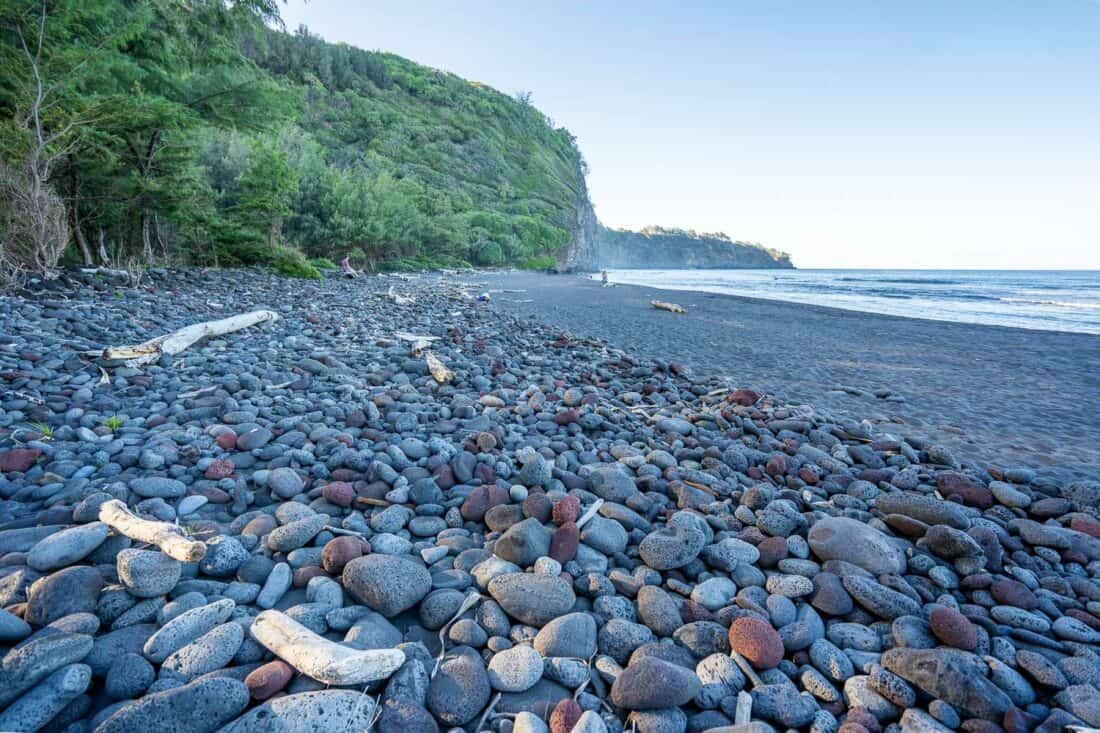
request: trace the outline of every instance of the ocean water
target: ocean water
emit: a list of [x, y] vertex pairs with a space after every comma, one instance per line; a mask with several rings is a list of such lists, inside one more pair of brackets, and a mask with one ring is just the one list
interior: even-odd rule
[[1100, 271], [858, 270], [609, 270], [610, 281], [665, 289], [713, 292], [917, 318], [1061, 331], [1100, 334]]

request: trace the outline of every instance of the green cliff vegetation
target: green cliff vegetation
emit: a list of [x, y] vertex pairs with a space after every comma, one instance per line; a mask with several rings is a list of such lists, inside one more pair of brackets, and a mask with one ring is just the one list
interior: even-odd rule
[[266, 264], [288, 274], [315, 278], [323, 267], [348, 255], [354, 266], [371, 270], [465, 264], [547, 266], [568, 246], [583, 188], [584, 164], [573, 138], [530, 104], [530, 94], [509, 95], [391, 55], [327, 43], [305, 30], [279, 32], [276, 0], [5, 0], [0, 19], [0, 266], [6, 274], [47, 270], [65, 262], [131, 267], [163, 262], [208, 265]]

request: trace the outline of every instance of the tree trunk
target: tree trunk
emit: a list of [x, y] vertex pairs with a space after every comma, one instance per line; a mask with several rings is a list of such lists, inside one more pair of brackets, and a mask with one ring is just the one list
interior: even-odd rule
[[269, 224], [267, 232], [267, 241], [269, 252], [274, 255], [275, 249], [275, 245], [277, 230], [277, 220], [273, 217]]
[[98, 229], [98, 255], [102, 265], [109, 266], [111, 261], [105, 245], [105, 231], [101, 225]]
[[70, 225], [80, 250], [85, 267], [90, 267], [95, 264], [87, 241], [81, 227], [79, 217], [79, 192], [75, 160], [70, 155], [70, 171], [71, 199], [69, 212], [70, 218]]
[[151, 238], [151, 218], [147, 210], [143, 210], [141, 217], [142, 258], [146, 264], [152, 264], [154, 257]]

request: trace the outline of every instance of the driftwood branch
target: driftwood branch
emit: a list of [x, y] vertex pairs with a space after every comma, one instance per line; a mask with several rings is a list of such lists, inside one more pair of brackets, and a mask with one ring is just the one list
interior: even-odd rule
[[668, 302], [656, 300], [651, 301], [651, 303], [654, 308], [679, 314], [683, 314], [687, 311], [680, 305]]
[[196, 562], [204, 557], [206, 548], [204, 543], [190, 540], [183, 536], [180, 529], [175, 525], [165, 522], [143, 519], [130, 511], [122, 501], [110, 500], [101, 505], [98, 519], [125, 536], [137, 541], [155, 545], [168, 556], [185, 563]]
[[341, 686], [361, 684], [390, 677], [405, 661], [405, 653], [398, 649], [382, 649], [360, 650], [347, 647], [319, 636], [287, 615], [275, 610], [260, 612], [252, 623], [250, 632], [256, 641], [302, 673], [322, 683]]
[[430, 351], [425, 351], [424, 355], [427, 365], [432, 376], [438, 383], [443, 384], [452, 380], [455, 376], [453, 371], [448, 368]]
[[168, 334], [162, 335], [133, 346], [110, 347], [92, 355], [112, 360], [124, 360], [128, 366], [140, 366], [157, 361], [163, 355], [174, 355], [182, 352], [199, 341], [207, 337], [223, 335], [266, 322], [277, 320], [279, 316], [271, 310], [259, 310], [215, 321], [209, 321], [190, 325]]

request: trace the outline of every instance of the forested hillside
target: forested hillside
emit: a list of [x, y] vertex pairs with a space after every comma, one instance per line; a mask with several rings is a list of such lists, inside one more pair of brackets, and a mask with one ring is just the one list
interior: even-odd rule
[[546, 266], [569, 243], [579, 201], [584, 200], [584, 165], [570, 132], [556, 127], [521, 94], [513, 96], [390, 55], [327, 43], [301, 29], [291, 34], [279, 30], [275, 0], [64, 0], [44, 4], [23, 0], [6, 0], [0, 22], [0, 266], [8, 273], [54, 267], [59, 261], [136, 266], [161, 262], [226, 265], [268, 263], [289, 274], [316, 275], [303, 256], [334, 260], [350, 254], [353, 264], [370, 269], [459, 263]]

